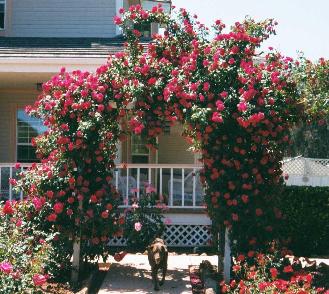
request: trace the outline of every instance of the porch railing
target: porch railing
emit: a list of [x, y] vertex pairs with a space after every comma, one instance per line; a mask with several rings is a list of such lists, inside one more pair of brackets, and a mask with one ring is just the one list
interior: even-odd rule
[[[120, 195], [122, 206], [129, 206], [134, 198], [138, 198], [144, 193], [155, 191], [163, 201], [167, 204], [169, 208], [202, 208], [204, 192], [200, 180], [200, 165], [186, 164], [119, 164], [113, 171], [113, 184], [117, 189]], [[283, 162], [283, 173], [288, 175], [285, 180], [287, 185], [310, 186], [329, 186], [329, 159], [320, 159], [312, 158], [297, 157], [293, 158], [286, 158]], [[21, 167], [17, 169], [14, 163], [0, 163], [0, 200], [15, 199], [23, 199], [23, 192], [15, 192], [9, 180], [11, 178], [17, 178], [16, 173], [28, 168], [32, 164], [21, 164]]]
[[[202, 208], [204, 191], [201, 184], [199, 174], [201, 167], [200, 165], [186, 164], [119, 164], [113, 171], [113, 184], [119, 192], [122, 206], [130, 206], [134, 198], [139, 199], [141, 195], [153, 191], [157, 193], [162, 201], [167, 204], [169, 208]], [[0, 163], [0, 200], [4, 200], [23, 199], [23, 193], [14, 191], [9, 179], [12, 178], [17, 179], [17, 174], [31, 166], [31, 164], [23, 164], [17, 169], [14, 163]]]

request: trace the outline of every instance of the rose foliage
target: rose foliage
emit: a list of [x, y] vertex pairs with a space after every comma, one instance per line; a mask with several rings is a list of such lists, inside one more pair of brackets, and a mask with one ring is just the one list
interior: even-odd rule
[[[117, 141], [130, 132], [141, 135], [150, 147], [156, 147], [156, 138], [162, 131], [167, 121], [179, 121], [185, 125], [184, 135], [189, 138], [195, 149], [201, 152], [203, 166], [202, 177], [206, 190], [205, 198], [207, 209], [215, 227], [227, 226], [240, 251], [260, 248], [275, 237], [275, 221], [281, 218], [281, 212], [272, 205], [273, 198], [283, 185], [281, 163], [284, 148], [290, 143], [289, 129], [299, 119], [302, 108], [298, 106], [300, 96], [293, 77], [294, 61], [273, 51], [262, 58], [257, 57], [256, 50], [274, 31], [275, 22], [271, 19], [260, 22], [247, 19], [224, 32], [225, 25], [219, 20], [214, 24], [215, 37], [210, 40], [206, 29], [182, 9], [174, 19], [163, 12], [161, 6], [154, 7], [151, 11], [143, 11], [139, 5], [131, 7], [121, 17], [116, 17], [115, 22], [121, 25], [127, 41], [126, 50], [108, 58], [107, 64], [99, 67], [95, 73], [76, 71], [68, 73], [64, 70], [43, 85], [43, 91], [34, 106], [27, 109], [30, 114], [43, 119], [48, 131], [36, 139], [35, 143], [41, 164], [36, 164], [24, 174], [19, 185], [35, 207], [32, 213], [42, 219], [42, 225], [45, 229], [58, 231], [67, 241], [81, 235], [85, 255], [92, 256], [106, 253], [109, 236], [122, 234], [121, 226], [125, 221], [117, 212], [118, 194], [113, 185], [112, 177]], [[140, 32], [133, 28], [151, 23], [162, 23], [166, 28], [164, 35], [156, 35], [149, 44], [143, 45], [139, 42]], [[128, 119], [128, 128], [119, 127], [124, 119]]]
[[0, 293], [41, 293], [40, 287], [46, 282], [49, 276], [47, 266], [51, 264], [50, 259], [53, 254], [53, 249], [51, 245], [51, 241], [54, 236], [41, 231], [36, 230], [28, 216], [29, 214], [29, 203], [25, 202], [8, 202], [0, 205], [0, 286]]
[[322, 287], [317, 286], [317, 282], [312, 275], [313, 266], [303, 266], [299, 259], [293, 259], [292, 261], [287, 258], [283, 258], [277, 253], [273, 254], [264, 254], [259, 252], [251, 256], [238, 255], [235, 260], [232, 269], [234, 278], [227, 284], [221, 281], [220, 285], [221, 293], [266, 293], [271, 294], [278, 293], [299, 293], [297, 294], [321, 293], [328, 294], [329, 291]]
[[135, 198], [131, 207], [125, 210], [125, 215], [124, 236], [127, 241], [127, 245], [128, 249], [135, 251], [142, 250], [143, 252], [153, 239], [154, 240], [157, 237], [161, 237], [165, 230], [165, 226], [162, 213], [166, 210], [166, 206], [162, 203], [156, 201], [157, 195], [153, 192], [149, 193], [144, 193], [140, 195], [139, 199]]

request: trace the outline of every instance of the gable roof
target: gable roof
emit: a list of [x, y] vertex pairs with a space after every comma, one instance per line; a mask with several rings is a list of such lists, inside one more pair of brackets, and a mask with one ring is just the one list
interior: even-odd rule
[[123, 51], [125, 40], [121, 36], [113, 38], [55, 38], [13, 37], [0, 37], [0, 58], [100, 58], [104, 57], [104, 58], [117, 52]]

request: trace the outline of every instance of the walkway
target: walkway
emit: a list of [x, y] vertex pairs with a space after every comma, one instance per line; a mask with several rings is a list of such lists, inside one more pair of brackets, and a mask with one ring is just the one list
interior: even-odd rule
[[147, 255], [141, 255], [129, 254], [119, 263], [114, 261], [112, 257], [110, 259], [111, 266], [106, 276], [100, 289], [99, 294], [116, 294], [121, 293], [134, 294], [148, 294], [152, 293], [165, 294], [191, 294], [191, 288], [189, 280], [188, 269], [189, 265], [199, 265], [201, 261], [206, 259], [210, 261], [213, 265], [217, 265], [217, 256], [206, 256], [184, 255], [169, 255], [168, 260], [168, 271], [165, 284], [160, 289], [160, 291], [154, 291], [151, 279], [150, 268], [148, 262]]

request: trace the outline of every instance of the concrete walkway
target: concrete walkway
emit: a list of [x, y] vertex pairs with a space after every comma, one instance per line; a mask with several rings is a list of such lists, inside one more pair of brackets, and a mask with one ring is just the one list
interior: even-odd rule
[[108, 261], [111, 265], [109, 270], [98, 293], [101, 294], [128, 293], [127, 294], [139, 293], [150, 294], [148, 293], [169, 294], [191, 294], [191, 288], [189, 278], [188, 269], [190, 265], [199, 265], [204, 260], [209, 260], [213, 265], [217, 265], [217, 256], [206, 256], [184, 255], [169, 255], [168, 260], [168, 270], [165, 284], [160, 289], [160, 291], [154, 291], [151, 279], [150, 267], [148, 263], [147, 255], [143, 255], [127, 254], [121, 262], [115, 262], [112, 256]]

